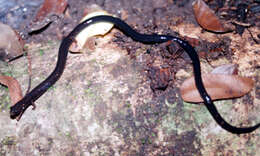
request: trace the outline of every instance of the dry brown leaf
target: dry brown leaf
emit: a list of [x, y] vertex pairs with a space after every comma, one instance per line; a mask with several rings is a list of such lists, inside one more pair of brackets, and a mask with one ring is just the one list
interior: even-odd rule
[[30, 24], [30, 33], [40, 30], [44, 28], [50, 24], [52, 22], [57, 20], [65, 11], [67, 7], [67, 0], [44, 0], [44, 1], [38, 11], [37, 11], [36, 15]]
[[24, 43], [19, 34], [15, 31], [9, 26], [2, 23], [0, 23], [0, 34], [1, 38], [0, 39], [0, 59], [5, 61], [9, 61], [14, 58], [23, 54], [23, 51]]
[[193, 9], [195, 17], [199, 25], [204, 29], [215, 32], [226, 32], [228, 31], [223, 25], [219, 19], [215, 14], [208, 6], [203, 0], [196, 0], [191, 4], [193, 5]]
[[23, 95], [22, 97], [22, 92], [19, 82], [15, 79], [13, 77], [0, 75], [0, 83], [8, 87], [11, 101], [12, 106], [13, 105], [18, 102], [18, 101], [22, 99]]
[[212, 74], [224, 74], [233, 75], [237, 75], [238, 73], [238, 68], [237, 70], [238, 65], [234, 64], [225, 64], [220, 66], [219, 66], [212, 70], [211, 73]]
[[42, 4], [35, 17], [34, 22], [42, 21], [45, 18], [50, 14], [58, 14], [56, 15], [62, 14], [65, 10], [67, 6], [67, 1], [65, 0], [45, 0], [43, 4]]
[[[254, 85], [254, 81], [250, 78], [237, 75], [214, 74], [213, 74], [206, 74], [202, 75], [203, 82], [206, 89], [206, 90], [213, 100], [220, 99], [224, 99], [231, 98], [240, 97], [244, 95], [250, 91], [252, 89]], [[194, 78], [195, 77], [191, 77], [191, 78], [186, 79], [181, 86], [181, 95], [184, 101], [191, 102], [203, 102], [195, 85]]]

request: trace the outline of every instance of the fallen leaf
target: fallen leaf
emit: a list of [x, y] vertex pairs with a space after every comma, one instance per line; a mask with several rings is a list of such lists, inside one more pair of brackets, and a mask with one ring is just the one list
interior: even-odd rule
[[[91, 39], [91, 37], [99, 35], [103, 36], [111, 30], [113, 26], [113, 24], [108, 22], [99, 22], [94, 24], [93, 24], [89, 26], [80, 32], [75, 38], [75, 42], [71, 45], [69, 50], [72, 52], [82, 52], [83, 48], [84, 48], [85, 44], [87, 44], [88, 39]], [[84, 16], [80, 22], [82, 22], [89, 18], [101, 15], [110, 15], [106, 12], [101, 10], [87, 14], [85, 17]], [[90, 46], [92, 45], [88, 45], [86, 46]]]
[[[239, 75], [216, 74], [215, 74], [205, 74], [201, 76], [206, 90], [213, 100], [220, 99], [224, 99], [240, 97], [244, 95], [250, 91], [253, 87], [254, 86], [254, 82], [251, 78], [239, 76]], [[195, 77], [191, 77], [191, 78], [186, 79], [183, 83], [180, 88], [181, 92], [181, 95], [184, 101], [189, 102], [203, 102], [195, 85], [194, 78]]]
[[219, 66], [212, 70], [211, 73], [212, 74], [224, 74], [233, 75], [237, 75], [238, 73], [237, 65], [235, 64], [225, 64], [220, 66]]
[[203, 29], [215, 32], [225, 32], [230, 31], [224, 27], [220, 20], [215, 14], [212, 9], [210, 9], [206, 3], [202, 0], [196, 0], [191, 4], [193, 5], [193, 9], [195, 17], [198, 23]]
[[16, 57], [17, 57], [23, 54], [23, 51], [24, 43], [22, 39], [18, 33], [9, 26], [2, 23], [0, 23], [0, 36], [1, 34], [0, 43], [0, 59], [5, 61], [9, 61]]
[[35, 17], [30, 24], [30, 32], [33, 32], [41, 29], [49, 25], [49, 24], [57, 19], [57, 17], [61, 16], [63, 14], [67, 7], [67, 0], [44, 0], [44, 1], [40, 8], [37, 12]]
[[11, 101], [12, 106], [13, 105], [18, 102], [18, 101], [22, 99], [23, 95], [22, 97], [22, 92], [19, 82], [15, 79], [13, 77], [0, 75], [0, 83], [8, 87]]
[[42, 21], [42, 20], [50, 14], [55, 14], [60, 15], [58, 14], [63, 14], [63, 13], [65, 10], [67, 6], [67, 1], [65, 0], [45, 0], [38, 11], [35, 17], [34, 22]]

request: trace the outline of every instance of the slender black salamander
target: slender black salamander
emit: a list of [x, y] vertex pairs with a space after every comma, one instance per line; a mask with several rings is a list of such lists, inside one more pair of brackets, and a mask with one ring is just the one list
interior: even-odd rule
[[224, 129], [232, 133], [236, 134], [249, 133], [255, 130], [260, 127], [260, 123], [254, 126], [250, 127], [235, 127], [226, 122], [221, 116], [217, 110], [210, 97], [206, 91], [202, 81], [199, 57], [194, 49], [188, 42], [176, 37], [168, 35], [164, 35], [152, 34], [154, 35], [141, 34], [132, 29], [130, 26], [120, 19], [110, 16], [103, 15], [101, 16], [97, 16], [86, 20], [75, 27], [69, 35], [62, 40], [59, 50], [58, 56], [58, 60], [55, 68], [51, 74], [42, 82], [18, 102], [10, 108], [10, 118], [14, 119], [22, 115], [29, 106], [31, 105], [51, 87], [61, 76], [64, 70], [70, 45], [71, 45], [74, 40], [75, 36], [88, 26], [94, 23], [101, 22], [111, 22], [120, 30], [126, 35], [132, 38], [133, 40], [147, 44], [161, 43], [169, 41], [172, 42], [177, 42], [188, 54], [192, 61], [195, 78], [195, 83], [200, 95], [204, 101], [204, 103], [210, 113], [217, 123]]

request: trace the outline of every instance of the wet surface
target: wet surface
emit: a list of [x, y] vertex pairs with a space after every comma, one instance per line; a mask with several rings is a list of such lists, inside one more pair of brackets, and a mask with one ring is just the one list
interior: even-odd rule
[[[10, 102], [8, 93], [4, 87], [0, 88], [1, 109], [0, 118], [0, 155], [256, 155], [259, 151], [259, 129], [250, 134], [237, 136], [222, 130], [214, 121], [203, 105], [196, 105], [183, 102], [178, 88], [184, 80], [193, 74], [190, 60], [181, 48], [176, 45], [146, 45], [135, 42], [114, 28], [107, 36], [96, 39], [94, 51], [81, 54], [70, 54], [65, 71], [60, 80], [43, 96], [36, 103], [36, 110], [28, 109], [18, 123], [9, 119], [9, 112]], [[202, 72], [210, 72], [214, 66], [229, 63], [235, 63], [239, 65], [240, 74], [253, 77], [256, 83], [254, 89], [246, 96], [233, 100], [226, 100], [215, 102], [219, 110], [226, 120], [235, 125], [241, 126], [252, 125], [260, 121], [258, 114], [260, 110], [259, 89], [259, 44], [256, 44], [249, 32], [245, 28], [242, 37], [239, 33], [213, 34], [202, 30], [196, 22], [192, 11], [191, 0], [178, 1], [138, 0], [122, 0], [118, 1], [108, 0], [81, 0], [77, 1], [68, 1], [69, 6], [68, 11], [69, 16], [65, 16], [50, 25], [47, 29], [40, 33], [32, 36], [26, 40], [28, 51], [32, 56], [33, 87], [45, 79], [54, 67], [61, 37], [69, 33], [92, 4], [96, 4], [108, 12], [121, 18], [138, 31], [144, 33], [151, 33], [170, 34], [187, 39], [196, 49], [201, 57]], [[28, 83], [27, 64], [26, 56], [9, 63], [0, 62], [1, 73], [8, 74], [18, 79], [25, 91]], [[10, 5], [1, 3], [2, 22], [7, 23], [19, 31], [23, 29], [25, 25], [8, 21], [8, 19], [21, 20], [15, 12], [9, 19], [6, 13], [8, 8], [18, 8], [23, 11], [23, 6], [33, 6], [37, 4], [33, 1], [28, 2], [13, 5], [14, 1], [10, 1]], [[255, 38], [260, 34], [259, 22], [255, 21], [255, 25], [249, 28]], [[37, 8], [33, 7], [28, 13], [20, 12], [26, 15], [26, 24], [34, 17]], [[258, 18], [259, 14], [250, 12], [244, 22], [252, 23], [251, 21]], [[215, 10], [222, 7], [221, 1], [210, 1], [209, 5]], [[230, 6], [236, 7], [240, 1], [230, 1]], [[259, 4], [252, 1], [245, 1], [250, 6], [255, 6]], [[232, 17], [222, 17], [227, 19]]]

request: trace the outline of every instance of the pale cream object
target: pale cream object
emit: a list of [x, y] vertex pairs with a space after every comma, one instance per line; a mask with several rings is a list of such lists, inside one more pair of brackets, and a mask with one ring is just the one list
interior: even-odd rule
[[[78, 49], [77, 51], [73, 50], [72, 46], [70, 49], [70, 51], [74, 52], [81, 52], [84, 47], [85, 44], [88, 38], [99, 35], [104, 35], [110, 31], [112, 29], [113, 25], [112, 23], [108, 22], [97, 22], [99, 23], [91, 24], [91, 25], [87, 27], [78, 34], [75, 39], [76, 41], [76, 49]], [[89, 18], [101, 15], [110, 15], [107, 12], [103, 11], [97, 11], [86, 15], [80, 22], [82, 22]]]

